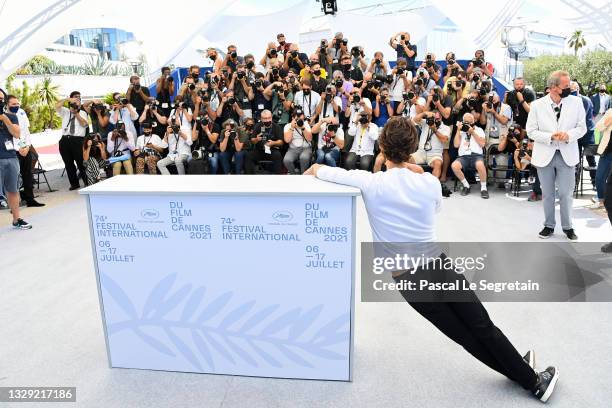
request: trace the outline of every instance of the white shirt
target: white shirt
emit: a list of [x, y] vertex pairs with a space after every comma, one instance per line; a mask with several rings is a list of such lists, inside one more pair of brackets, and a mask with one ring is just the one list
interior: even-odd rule
[[[310, 144], [304, 137], [304, 131], [306, 130], [311, 131], [311, 128], [308, 122], [304, 122], [304, 128], [300, 129], [296, 127], [293, 131], [292, 138], [289, 147], [292, 148], [301, 148]], [[291, 123], [287, 123], [284, 127], [284, 132], [288, 132], [291, 128]]]
[[132, 151], [135, 149], [134, 138], [134, 134], [126, 131], [126, 133], [128, 138], [127, 142], [124, 138], [118, 138], [117, 148], [115, 150], [115, 143], [112, 139], [112, 134], [109, 134], [107, 142], [107, 149], [108, 153], [113, 154], [116, 152], [121, 152], [125, 153], [127, 150]]
[[369, 155], [374, 155], [374, 145], [379, 135], [379, 129], [377, 125], [373, 123], [370, 123], [366, 129], [360, 124], [356, 126], [352, 125], [349, 127], [348, 134], [355, 137], [354, 138], [350, 151], [360, 156]]
[[[459, 156], [468, 155], [472, 153], [483, 154], [483, 149], [471, 134], [468, 143], [467, 133], [462, 131], [460, 133], [461, 140], [458, 151]], [[475, 133], [481, 138], [485, 137], [484, 131], [480, 127], [474, 126], [473, 128]]]
[[[323, 140], [323, 136], [326, 134], [327, 130], [327, 123], [323, 123], [320, 128], [318, 140], [318, 149], [322, 149], [325, 145], [325, 141]], [[343, 130], [341, 126], [339, 126], [336, 132], [334, 140], [344, 140], [344, 134]]]
[[14, 146], [19, 146], [19, 148], [28, 147], [26, 146], [31, 146], [30, 132], [29, 130], [30, 122], [28, 117], [25, 111], [20, 108], [16, 114], [18, 122], [20, 129], [20, 139], [15, 138], [13, 139]]
[[369, 108], [371, 111], [372, 107], [371, 101], [367, 98], [363, 98], [363, 96], [361, 99], [364, 103], [364, 105], [358, 104], [356, 105], [352, 103], [350, 105], [350, 114], [349, 121], [352, 127], [354, 121], [357, 120], [357, 115], [365, 110], [365, 107]]
[[[124, 122], [126, 132], [131, 133], [135, 136], [137, 133], [133, 121], [138, 119], [138, 115], [134, 107], [132, 114], [127, 107], [119, 109], [119, 118]], [[111, 111], [109, 122], [114, 125], [117, 125], [116, 111]]]
[[498, 112], [501, 116], [505, 116], [509, 121], [504, 125], [498, 120], [493, 113], [486, 113], [486, 122], [485, 133], [487, 136], [487, 138], [492, 137], [496, 139], [503, 135], [507, 134], [507, 128], [511, 125], [512, 121], [512, 109], [509, 105], [502, 103], [499, 108]]
[[411, 104], [405, 103], [405, 105], [404, 109], [401, 113], [401, 116], [406, 117], [410, 117], [412, 120], [417, 115], [416, 106], [425, 106], [426, 102], [426, 99], [422, 97], [418, 97], [416, 102], [415, 104]]
[[[83, 126], [74, 116], [71, 111], [67, 108], [62, 106], [58, 111], [59, 116], [62, 118], [62, 135], [70, 135], [70, 121], [73, 120], [75, 121], [74, 125], [74, 134], [70, 136], [77, 136], [84, 137], [86, 133], [86, 129], [88, 125]], [[88, 116], [86, 112], [81, 109], [78, 114], [87, 122]]]
[[[401, 102], [403, 98], [403, 93], [405, 90], [405, 85], [403, 80], [399, 75], [394, 75], [393, 82], [389, 85], [391, 100], [397, 102]], [[407, 80], [409, 84], [412, 80], [412, 71], [405, 71]]]
[[[322, 118], [329, 117], [336, 117], [339, 115], [333, 110], [333, 106], [331, 102], [327, 104], [326, 110], [324, 112], [325, 106], [325, 102], [323, 99], [321, 110], [321, 116]], [[341, 109], [342, 107], [342, 99], [338, 96], [334, 96], [333, 100], [338, 108]]]
[[180, 126], [181, 131], [187, 132], [187, 133], [191, 134], [192, 129], [191, 122], [187, 120], [187, 118], [185, 112], [192, 113], [191, 108], [187, 108], [182, 110], [184, 111], [180, 114], [176, 114], [176, 109], [172, 109], [169, 116], [168, 121], [168, 126], [170, 126], [170, 118], [174, 115], [176, 115], [176, 119]]
[[192, 143], [191, 133], [187, 133], [187, 140], [180, 136], [180, 131], [179, 134], [170, 133], [166, 142], [162, 139], [161, 147], [169, 149], [169, 154], [174, 154], [191, 155], [191, 147]]
[[319, 94], [311, 89], [310, 95], [304, 95], [303, 91], [298, 91], [295, 95], [293, 101], [295, 105], [301, 105], [306, 117], [314, 117], [316, 113], [316, 108], [321, 98]]
[[149, 143], [153, 144], [155, 146], [160, 148], [164, 148], [165, 147], [161, 138], [157, 135], [153, 133], [150, 136], [142, 135], [137, 138], [136, 145], [136, 149], [141, 150]]
[[317, 172], [317, 178], [328, 181], [360, 188], [368, 215], [374, 242], [435, 242], [435, 214], [440, 210], [442, 198], [440, 181], [430, 173], [418, 174], [404, 168], [393, 168], [383, 172], [373, 173], [361, 170], [353, 170], [349, 171], [335, 167], [322, 166]]
[[[426, 118], [421, 121], [421, 133], [419, 143], [419, 149], [424, 150], [424, 146], [430, 132], [430, 129], [426, 122]], [[436, 134], [432, 130], [432, 134], [430, 139], [431, 149], [432, 153], [436, 151], [441, 153], [444, 148], [444, 146]], [[451, 129], [442, 122], [439, 128], [438, 127], [438, 132], [448, 137], [450, 134]]]

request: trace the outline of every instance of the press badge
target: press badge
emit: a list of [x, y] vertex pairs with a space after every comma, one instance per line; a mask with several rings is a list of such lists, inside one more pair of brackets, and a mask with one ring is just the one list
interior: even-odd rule
[[7, 151], [10, 151], [15, 150], [14, 145], [12, 141], [13, 140], [5, 140], [5, 147]]
[[169, 103], [162, 103], [161, 106], [163, 109], [167, 109], [169, 107], [168, 104]]
[[258, 110], [263, 110], [265, 108], [264, 105], [265, 104], [258, 104]]
[[271, 150], [270, 146], [266, 145], [264, 145], [264, 150], [266, 154], [271, 154]]

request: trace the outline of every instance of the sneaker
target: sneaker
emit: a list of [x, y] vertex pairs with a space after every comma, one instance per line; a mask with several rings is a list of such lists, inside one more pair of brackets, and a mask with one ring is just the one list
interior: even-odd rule
[[31, 201], [26, 202], [26, 206], [29, 207], [41, 207], [46, 205], [44, 203], [40, 203], [35, 200], [31, 200]]
[[533, 350], [529, 350], [523, 357], [523, 359], [534, 371], [535, 369], [535, 353]]
[[0, 209], [7, 209], [9, 208], [8, 205], [7, 201], [3, 200], [0, 200]]
[[452, 192], [448, 187], [446, 184], [442, 183], [441, 182], [442, 194], [445, 197], [451, 197], [449, 196], [453, 193]]
[[568, 230], [563, 230], [568, 239], [574, 241], [578, 239], [578, 238], [574, 232], [574, 230], [572, 229], [566, 229]]
[[471, 189], [472, 188], [463, 186], [461, 190], [461, 193], [459, 193], [463, 196], [465, 196], [469, 194]]
[[540, 201], [542, 200], [542, 196], [537, 194], [533, 192], [532, 192], [529, 197], [528, 200], [530, 202]]
[[549, 238], [553, 235], [554, 231], [554, 229], [553, 228], [545, 227], [540, 231], [539, 236], [540, 238], [545, 239]]
[[74, 185], [70, 187], [69, 190], [69, 191], [78, 190], [80, 187], [80, 185]]
[[559, 377], [559, 371], [554, 367], [548, 367], [546, 370], [538, 374], [538, 381], [536, 385], [532, 391], [533, 395], [541, 401], [546, 402], [550, 397], [554, 389]]
[[481, 190], [481, 196], [483, 199], [487, 199], [489, 198], [489, 194], [487, 190], [485, 189], [486, 190]]
[[594, 195], [594, 196], [591, 197], [591, 201], [594, 203], [598, 203], [601, 201], [597, 198], [598, 197]]
[[12, 224], [14, 228], [18, 229], [27, 230], [32, 228], [32, 226], [21, 218], [18, 218], [18, 220]]
[[606, 253], [612, 253], [612, 242], [606, 244], [601, 247], [601, 252]]

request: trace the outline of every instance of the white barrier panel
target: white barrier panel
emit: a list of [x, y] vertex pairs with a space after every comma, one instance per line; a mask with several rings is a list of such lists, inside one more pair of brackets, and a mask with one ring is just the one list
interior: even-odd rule
[[114, 367], [271, 377], [337, 380], [350, 381], [353, 331], [354, 277], [355, 200], [359, 190], [324, 182], [307, 176], [259, 176], [118, 176], [82, 190], [89, 198], [91, 235], [110, 367]]

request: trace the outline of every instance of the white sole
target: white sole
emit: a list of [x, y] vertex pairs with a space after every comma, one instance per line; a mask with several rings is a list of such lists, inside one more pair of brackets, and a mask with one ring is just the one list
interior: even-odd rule
[[552, 237], [553, 234], [552, 234], [548, 236], [543, 236], [538, 234], [538, 237], [542, 239], [550, 239], [548, 238]]
[[542, 396], [540, 399], [543, 402], [547, 402], [547, 401], [550, 397], [552, 393], [553, 392], [559, 377], [559, 372], [556, 368], [555, 370], [555, 374], [548, 387], [546, 391]]

